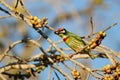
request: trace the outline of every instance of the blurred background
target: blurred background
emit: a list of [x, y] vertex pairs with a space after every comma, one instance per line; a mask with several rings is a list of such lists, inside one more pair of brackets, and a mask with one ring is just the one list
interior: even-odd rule
[[[90, 17], [92, 17], [93, 18], [94, 32], [97, 32], [102, 30], [114, 23], [116, 22], [118, 23], [117, 25], [106, 32], [107, 34], [106, 38], [102, 41], [102, 45], [106, 46], [112, 49], [116, 52], [118, 52], [120, 49], [120, 4], [120, 0], [23, 0], [25, 7], [30, 11], [33, 16], [37, 16], [42, 19], [43, 17], [47, 17], [48, 19], [48, 25], [51, 26], [56, 29], [59, 27], [63, 27], [72, 32], [79, 35], [80, 36], [85, 36], [90, 34], [91, 30]], [[18, 40], [20, 40], [26, 37], [28, 37], [32, 39], [37, 40], [40, 36], [35, 30], [23, 22], [16, 19], [12, 17], [8, 17], [10, 18], [1, 18], [0, 21], [0, 53], [1, 53], [12, 43]], [[29, 44], [19, 44], [21, 45], [17, 45], [10, 53], [21, 57], [24, 56], [24, 58], [32, 56], [39, 53], [40, 51], [36, 48], [33, 46]], [[102, 59], [98, 58], [93, 61], [91, 60], [79, 60], [83, 63], [93, 68], [101, 68], [105, 65], [111, 62], [108, 61], [110, 60], [104, 59]], [[54, 34], [54, 32], [47, 29], [45, 29], [45, 33], [55, 42], [59, 40], [61, 38]], [[49, 43], [44, 39], [41, 39], [39, 42], [42, 46], [45, 50], [46, 49], [49, 47]], [[42, 79], [47, 80], [46, 74], [49, 69], [45, 69], [45, 71], [41, 72], [40, 77]], [[4, 0], [9, 4], [12, 6], [15, 6], [16, 0]], [[5, 12], [0, 11], [0, 16], [6, 16], [7, 14], [3, 13]], [[67, 47], [64, 43], [57, 45], [60, 47]], [[18, 9], [20, 12], [24, 13], [21, 6], [19, 6]], [[6, 63], [10, 61], [7, 60], [9, 59], [5, 60]], [[65, 69], [63, 69], [67, 72], [70, 72]], [[63, 68], [65, 67], [60, 64]], [[71, 63], [70, 66], [73, 66]], [[68, 51], [65, 53], [69, 53]], [[2, 6], [1, 3], [0, 6]]]

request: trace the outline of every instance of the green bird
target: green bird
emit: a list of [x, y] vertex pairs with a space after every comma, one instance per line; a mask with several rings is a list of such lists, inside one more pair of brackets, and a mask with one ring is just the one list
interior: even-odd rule
[[[81, 53], [85, 54], [88, 54], [93, 59], [95, 58], [94, 55], [89, 50], [86, 49], [83, 49], [86, 46], [86, 43], [83, 41], [83, 39], [79, 36], [66, 30], [65, 28], [59, 28], [58, 30], [55, 31], [55, 34], [57, 34], [58, 36], [60, 36], [67, 45], [73, 50], [74, 50], [76, 53], [79, 52], [81, 50], [83, 51]], [[83, 50], [82, 49], [83, 49]]]

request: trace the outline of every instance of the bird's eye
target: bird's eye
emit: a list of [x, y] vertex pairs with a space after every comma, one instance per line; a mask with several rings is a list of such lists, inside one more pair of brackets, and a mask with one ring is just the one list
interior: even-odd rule
[[65, 31], [63, 29], [60, 31]]

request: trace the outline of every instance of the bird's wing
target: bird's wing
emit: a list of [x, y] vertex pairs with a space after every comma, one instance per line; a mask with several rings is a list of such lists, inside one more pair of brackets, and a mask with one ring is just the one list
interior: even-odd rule
[[83, 45], [87, 45], [86, 44], [81, 37], [75, 34], [71, 33], [70, 32], [69, 36], [74, 38], [81, 42]]
[[83, 42], [83, 39], [79, 36], [75, 34], [71, 33], [68, 35], [71, 36], [75, 38], [80, 41], [82, 40]]

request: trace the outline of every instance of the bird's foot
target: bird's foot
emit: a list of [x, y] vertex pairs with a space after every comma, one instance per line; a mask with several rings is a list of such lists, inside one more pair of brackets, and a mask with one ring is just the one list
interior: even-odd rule
[[96, 58], [94, 54], [89, 54], [89, 55], [91, 59], [95, 59]]

